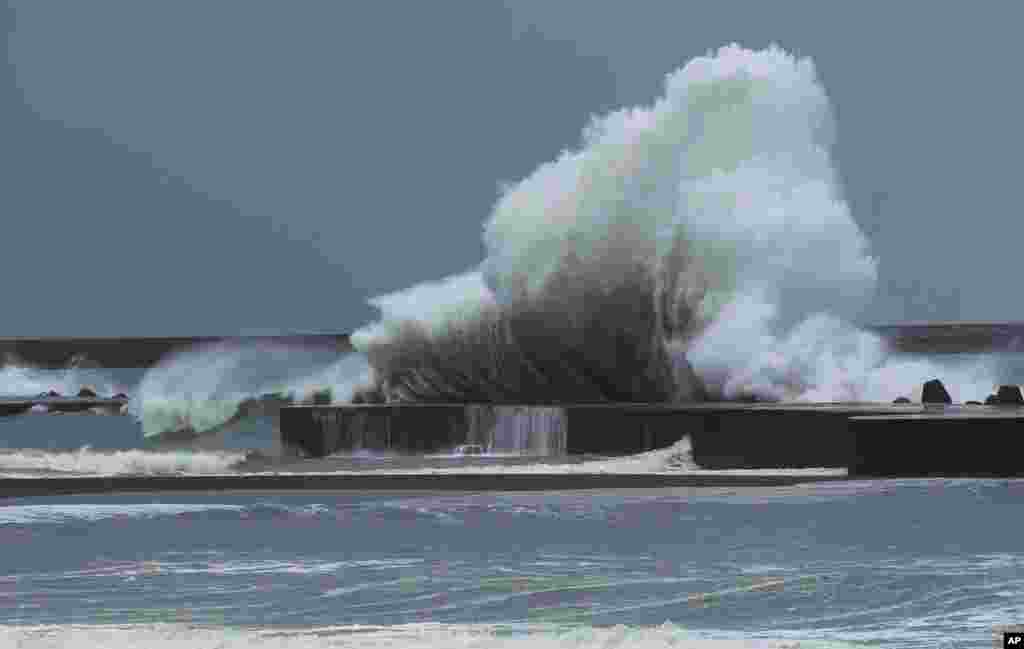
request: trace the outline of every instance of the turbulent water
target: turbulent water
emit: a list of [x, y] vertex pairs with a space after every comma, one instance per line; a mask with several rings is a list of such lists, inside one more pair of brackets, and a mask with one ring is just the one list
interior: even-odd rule
[[833, 129], [828, 100], [809, 59], [797, 59], [777, 49], [753, 52], [734, 46], [695, 60], [666, 78], [664, 94], [650, 106], [627, 109], [594, 119], [584, 131], [582, 144], [504, 190], [484, 228], [487, 259], [468, 273], [374, 299], [382, 320], [353, 334], [353, 345], [366, 354], [374, 371], [374, 396], [390, 400], [603, 401], [665, 401], [703, 397], [685, 359], [686, 348], [740, 296], [754, 296], [782, 309], [790, 324], [819, 309], [842, 314], [870, 294], [876, 265], [867, 253], [867, 242], [844, 205], [830, 157]]
[[72, 451], [51, 451], [32, 449], [0, 450], [0, 477], [79, 475], [132, 475], [225, 474], [247, 458], [246, 453], [190, 451], [185, 450], [157, 452], [138, 449], [110, 451], [99, 451], [86, 446]]
[[926, 480], [922, 481], [824, 483], [787, 488], [667, 490], [628, 493], [432, 496], [417, 495], [157, 496], [21, 499], [0, 505], [0, 645], [31, 647], [482, 647], [814, 647], [971, 648], [989, 646], [992, 627], [1024, 621], [1024, 560], [1019, 541], [1024, 528], [1016, 512], [1024, 502], [1023, 481]]

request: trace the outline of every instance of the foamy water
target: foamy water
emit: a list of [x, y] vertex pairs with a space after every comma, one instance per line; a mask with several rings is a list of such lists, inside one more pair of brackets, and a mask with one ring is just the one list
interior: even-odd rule
[[41, 393], [47, 393], [52, 390], [64, 396], [75, 396], [84, 387], [90, 388], [100, 396], [111, 396], [119, 392], [125, 392], [125, 386], [102, 369], [74, 368], [55, 370], [38, 369], [14, 363], [6, 363], [0, 358], [0, 397], [33, 397]]
[[246, 453], [223, 451], [194, 451], [190, 450], [164, 451], [131, 450], [101, 451], [85, 447], [74, 451], [50, 451], [38, 449], [0, 450], [0, 473], [12, 477], [39, 474], [85, 475], [153, 475], [214, 474], [227, 473], [232, 466], [245, 459]]
[[166, 516], [209, 511], [242, 511], [241, 507], [228, 505], [208, 504], [158, 503], [158, 504], [122, 505], [88, 504], [65, 504], [19, 505], [0, 507], [0, 525], [49, 523], [56, 524], [78, 521], [94, 522], [106, 519], [120, 519]]
[[211, 629], [164, 623], [134, 626], [84, 625], [22, 627], [0, 627], [0, 644], [36, 649], [61, 648], [71, 646], [87, 649], [211, 649], [256, 648], [295, 649], [331, 647], [361, 649], [401, 647], [405, 649], [515, 649], [529, 647], [535, 649], [601, 648], [606, 649], [656, 649], [673, 647], [679, 649], [836, 649], [857, 645], [836, 642], [751, 639], [737, 634], [724, 638], [711, 638], [710, 634], [691, 631], [669, 624], [653, 628], [633, 628], [622, 625], [611, 628], [591, 628], [564, 630], [524, 627], [514, 628], [514, 634], [507, 628], [488, 625], [454, 625], [420, 624], [383, 627], [368, 625], [337, 626], [296, 630]]
[[410, 469], [366, 469], [358, 471], [330, 472], [336, 474], [375, 473], [380, 474], [453, 474], [459, 473], [482, 474], [640, 474], [648, 473], [722, 475], [802, 475], [811, 476], [844, 475], [848, 472], [844, 469], [812, 468], [788, 469], [783, 467], [771, 469], [704, 470], [699, 468], [692, 459], [692, 447], [688, 437], [684, 437], [676, 443], [668, 447], [628, 456], [569, 463], [559, 463], [538, 459], [534, 462], [497, 465], [478, 465], [455, 467]]

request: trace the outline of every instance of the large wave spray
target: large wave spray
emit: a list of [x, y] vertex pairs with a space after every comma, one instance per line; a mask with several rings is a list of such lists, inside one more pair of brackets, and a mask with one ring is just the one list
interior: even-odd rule
[[[336, 368], [334, 400], [529, 403], [622, 401], [647, 402], [748, 398], [837, 401], [890, 399], [935, 376], [954, 371], [968, 399], [981, 397], [992, 387], [991, 369], [983, 365], [945, 369], [927, 361], [892, 360], [880, 339], [848, 325], [874, 291], [877, 264], [843, 197], [831, 156], [835, 132], [829, 101], [810, 59], [794, 57], [776, 47], [754, 52], [734, 44], [692, 61], [666, 77], [663, 94], [650, 106], [625, 109], [590, 121], [576, 150], [568, 151], [503, 191], [484, 226], [485, 260], [464, 273], [372, 299], [381, 318], [351, 335], [357, 354]], [[229, 419], [245, 399], [280, 386], [241, 386], [221, 364], [232, 360], [221, 351], [206, 361], [191, 358], [157, 368], [142, 385], [136, 410], [149, 433], [182, 426], [207, 430]], [[293, 374], [286, 383], [317, 383]], [[196, 380], [212, 382], [216, 390], [197, 388]], [[174, 388], [167, 381], [177, 376], [186, 377]]]
[[468, 273], [372, 300], [382, 313], [380, 321], [353, 334], [353, 345], [368, 356], [377, 380], [375, 397], [386, 400], [551, 402], [556, 401], [662, 401], [700, 398], [703, 392], [684, 355], [693, 342], [733, 304], [755, 294], [776, 310], [776, 326], [790, 326], [820, 309], [847, 316], [855, 313], [871, 292], [877, 267], [843, 200], [830, 156], [834, 130], [828, 100], [809, 59], [797, 59], [774, 47], [757, 53], [734, 45], [694, 60], [666, 78], [664, 95], [651, 106], [627, 109], [596, 119], [584, 130], [582, 146], [541, 167], [502, 194], [484, 230], [488, 258]]
[[167, 358], [146, 373], [132, 395], [128, 410], [142, 423], [144, 435], [151, 437], [169, 432], [210, 433], [255, 416], [273, 415], [281, 405], [304, 400], [312, 400], [317, 394], [326, 399], [349, 400], [357, 387], [369, 380], [365, 361], [357, 355], [348, 355], [339, 359], [320, 350], [284, 345], [226, 343], [182, 351]]
[[100, 369], [76, 367], [70, 367], [62, 369], [38, 369], [16, 361], [0, 363], [0, 398], [23, 398], [30, 397], [53, 390], [62, 395], [73, 396], [86, 386], [101, 396], [110, 396], [119, 392], [123, 392], [127, 389], [107, 373]]

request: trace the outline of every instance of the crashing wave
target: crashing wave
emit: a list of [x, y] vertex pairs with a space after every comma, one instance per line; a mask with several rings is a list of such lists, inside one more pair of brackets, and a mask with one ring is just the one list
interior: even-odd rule
[[730, 45], [667, 76], [664, 95], [651, 106], [626, 109], [595, 120], [584, 130], [582, 146], [541, 167], [502, 195], [485, 227], [486, 259], [471, 272], [372, 300], [382, 313], [380, 321], [353, 334], [352, 345], [366, 355], [374, 371], [373, 398], [394, 401], [475, 401], [532, 403], [609, 401], [658, 402], [701, 399], [705, 394], [686, 360], [686, 351], [729, 302], [754, 290], [768, 294], [792, 323], [816, 309], [840, 310], [869, 296], [877, 266], [844, 201], [830, 157], [833, 134], [830, 106], [810, 59], [797, 59], [774, 47], [758, 53]]
[[148, 373], [131, 408], [149, 436], [179, 427], [202, 433], [232, 420], [246, 401], [270, 393], [298, 400], [310, 389], [326, 390], [333, 402], [468, 402], [524, 404], [722, 400], [889, 400], [948, 370], [969, 381], [968, 398], [983, 396], [995, 381], [988, 362], [953, 367], [891, 359], [881, 339], [846, 324], [858, 314], [873, 292], [878, 266], [844, 199], [831, 152], [836, 137], [831, 107], [811, 59], [795, 57], [774, 46], [759, 52], [732, 45], [695, 59], [666, 77], [663, 94], [649, 106], [628, 108], [595, 119], [584, 129], [581, 144], [504, 189], [484, 226], [485, 260], [467, 272], [372, 299], [381, 317], [351, 335], [355, 351], [326, 370], [306, 368], [279, 354], [268, 355], [289, 371], [273, 381], [252, 381], [238, 352], [221, 348], [174, 359]]

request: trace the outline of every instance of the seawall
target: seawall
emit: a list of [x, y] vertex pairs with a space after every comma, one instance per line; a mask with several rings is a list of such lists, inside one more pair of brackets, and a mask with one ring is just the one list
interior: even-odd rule
[[29, 412], [35, 405], [44, 406], [48, 412], [69, 413], [81, 412], [97, 409], [113, 414], [119, 413], [124, 405], [128, 402], [127, 398], [93, 398], [71, 397], [38, 397], [40, 398], [21, 399], [0, 398], [0, 416], [20, 415]]
[[464, 444], [477, 444], [494, 451], [514, 451], [541, 456], [573, 454], [626, 455], [669, 446], [686, 435], [690, 437], [693, 459], [703, 469], [763, 469], [846, 468], [854, 475], [875, 476], [965, 475], [1002, 476], [1024, 475], [1024, 408], [1003, 406], [970, 406], [863, 404], [699, 404], [680, 406], [641, 404], [586, 404], [555, 406], [467, 404], [392, 404], [339, 406], [294, 406], [281, 409], [282, 442], [315, 457], [360, 449], [404, 453], [438, 452]]
[[163, 357], [173, 352], [196, 346], [229, 343], [302, 346], [324, 348], [328, 350], [343, 353], [351, 350], [347, 334], [328, 333], [324, 334], [309, 334], [249, 336], [131, 337], [54, 337], [32, 338], [0, 337], [0, 364], [7, 359], [31, 366], [45, 368], [65, 368], [77, 357], [83, 357], [104, 367], [121, 368], [142, 368], [154, 366]]

